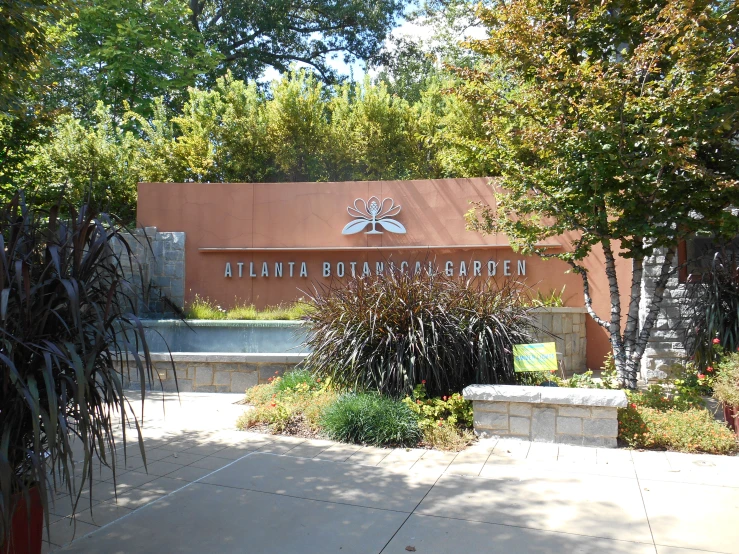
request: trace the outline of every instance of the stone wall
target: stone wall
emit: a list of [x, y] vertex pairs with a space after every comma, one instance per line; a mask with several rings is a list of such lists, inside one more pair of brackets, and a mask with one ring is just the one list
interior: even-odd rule
[[[685, 330], [683, 319], [681, 315], [681, 303], [686, 295], [686, 285], [679, 282], [677, 267], [677, 260], [674, 261], [671, 275], [668, 280], [659, 315], [655, 323], [641, 362], [641, 380], [652, 381], [667, 377], [667, 369], [672, 365], [683, 362], [686, 356], [683, 341]], [[646, 319], [648, 304], [653, 296], [656, 281], [659, 275], [664, 258], [664, 250], [659, 250], [653, 256], [645, 260], [641, 294], [642, 294], [639, 315], [640, 328]]]
[[577, 308], [564, 307], [560, 308], [538, 308], [534, 313], [537, 324], [541, 327], [541, 331], [536, 335], [536, 340], [540, 342], [555, 342], [557, 347], [558, 359], [566, 375], [574, 373], [581, 373], [587, 370], [586, 353], [587, 345], [585, 323], [587, 315], [585, 308]]
[[618, 424], [617, 409], [628, 405], [624, 391], [611, 390], [494, 385], [471, 385], [463, 390], [464, 399], [473, 401], [475, 433], [481, 436], [505, 436], [540, 442], [552, 442], [590, 446], [617, 447]]
[[[302, 354], [225, 354], [173, 353], [172, 356], [177, 376], [177, 383], [169, 354], [156, 353], [151, 355], [155, 373], [153, 390], [189, 392], [221, 392], [244, 393], [247, 388], [266, 383], [268, 379], [293, 369], [306, 357]], [[134, 368], [125, 382], [128, 388], [140, 388], [140, 382]], [[157, 380], [157, 374], [162, 381], [161, 386]]]
[[146, 227], [122, 235], [131, 249], [132, 259], [129, 259], [123, 244], [118, 244], [117, 251], [121, 259], [125, 275], [133, 286], [138, 302], [138, 313], [144, 315], [174, 313], [184, 308], [185, 284], [185, 232], [158, 232], [156, 227]]

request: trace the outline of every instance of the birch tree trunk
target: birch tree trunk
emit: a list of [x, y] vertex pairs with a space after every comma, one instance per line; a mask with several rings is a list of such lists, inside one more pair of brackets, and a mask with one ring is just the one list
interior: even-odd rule
[[643, 254], [635, 256], [632, 261], [632, 277], [630, 287], [630, 295], [626, 323], [622, 334], [621, 329], [621, 320], [622, 314], [619, 285], [616, 270], [616, 258], [609, 241], [602, 241], [605, 261], [605, 270], [609, 284], [610, 308], [610, 318], [607, 320], [600, 317], [593, 308], [587, 271], [582, 267], [573, 265], [575, 271], [582, 276], [585, 305], [589, 314], [597, 324], [608, 331], [614, 357], [614, 361], [623, 385], [632, 389], [636, 388], [641, 362], [653, 328], [659, 314], [668, 280], [672, 273], [676, 250], [672, 248], [666, 250], [655, 282], [653, 291], [646, 306], [646, 315], [640, 329], [639, 324], [639, 309], [642, 298], [642, 285], [645, 277], [644, 266], [645, 258]]

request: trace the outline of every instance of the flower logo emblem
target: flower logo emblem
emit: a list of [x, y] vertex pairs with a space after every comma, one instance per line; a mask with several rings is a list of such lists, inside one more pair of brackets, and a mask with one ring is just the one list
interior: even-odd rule
[[362, 199], [356, 199], [353, 206], [347, 208], [348, 213], [355, 219], [346, 225], [342, 231], [344, 235], [356, 234], [362, 231], [370, 224], [372, 228], [364, 234], [382, 234], [382, 231], [377, 231], [377, 224], [383, 229], [390, 232], [400, 234], [405, 234], [407, 229], [399, 222], [391, 218], [399, 213], [401, 209], [400, 205], [396, 206], [391, 198], [386, 198], [380, 202], [379, 197], [373, 196], [366, 202]]

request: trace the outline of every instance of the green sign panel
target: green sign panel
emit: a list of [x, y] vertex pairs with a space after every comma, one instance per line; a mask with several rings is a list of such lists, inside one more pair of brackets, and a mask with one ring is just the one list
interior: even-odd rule
[[514, 372], [533, 372], [542, 371], [553, 372], [558, 369], [557, 360], [556, 346], [553, 341], [548, 343], [524, 344], [513, 346], [514, 362]]

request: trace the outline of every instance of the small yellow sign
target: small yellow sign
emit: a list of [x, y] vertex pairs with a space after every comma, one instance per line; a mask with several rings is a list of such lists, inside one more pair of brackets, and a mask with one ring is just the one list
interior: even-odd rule
[[556, 344], [553, 341], [548, 343], [522, 344], [513, 346], [514, 362], [514, 372], [536, 372], [541, 371], [554, 372], [558, 369], [557, 362]]

